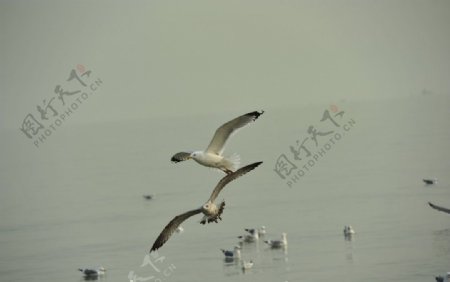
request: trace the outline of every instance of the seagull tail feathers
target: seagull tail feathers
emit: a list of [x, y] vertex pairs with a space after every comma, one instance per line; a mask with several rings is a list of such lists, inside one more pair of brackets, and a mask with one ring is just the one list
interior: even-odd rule
[[227, 158], [228, 164], [227, 163], [227, 168], [232, 171], [236, 171], [240, 166], [240, 160], [241, 162], [240, 156], [236, 153], [233, 154]]

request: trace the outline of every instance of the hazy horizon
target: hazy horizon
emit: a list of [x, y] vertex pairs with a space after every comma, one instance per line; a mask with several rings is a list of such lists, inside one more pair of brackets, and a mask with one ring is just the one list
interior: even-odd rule
[[450, 2], [446, 1], [407, 1], [229, 1], [225, 2], [193, 1], [176, 2], [172, 1], [127, 2], [115, 1], [0, 1], [0, 33], [2, 37], [0, 88], [0, 113], [1, 127], [17, 128], [28, 113], [38, 114], [36, 107], [56, 96], [54, 90], [57, 85], [69, 91], [74, 85], [67, 82], [70, 71], [80, 65], [91, 71], [92, 77], [102, 79], [102, 86], [80, 109], [83, 113], [78, 113], [71, 118], [72, 123], [96, 121], [149, 118], [161, 116], [250, 110], [271, 107], [292, 107], [317, 103], [334, 103], [344, 100], [364, 100], [399, 97], [419, 94], [424, 90], [437, 94], [449, 95], [450, 51]]

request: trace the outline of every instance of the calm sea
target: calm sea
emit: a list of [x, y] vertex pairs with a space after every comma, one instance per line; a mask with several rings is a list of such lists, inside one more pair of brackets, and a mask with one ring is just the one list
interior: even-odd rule
[[[204, 149], [218, 125], [240, 114], [232, 110], [204, 115], [77, 125], [68, 121], [36, 148], [19, 130], [3, 130], [0, 167], [0, 281], [81, 281], [78, 267], [104, 266], [108, 273], [100, 281], [129, 281], [132, 276], [138, 281], [434, 281], [433, 276], [450, 271], [450, 215], [430, 209], [427, 202], [450, 207], [450, 121], [449, 98], [429, 95], [389, 101], [341, 101], [331, 105], [306, 105], [284, 109], [266, 107], [266, 112], [257, 122], [236, 134], [227, 145], [226, 154], [240, 153], [243, 165], [264, 160], [263, 165], [227, 186], [219, 197], [228, 203], [220, 224], [199, 225], [200, 215], [183, 223], [184, 232], [173, 236], [155, 256], [145, 256], [161, 229], [176, 215], [202, 205], [223, 174], [203, 167], [191, 162], [172, 164], [169, 160], [174, 152], [191, 149]], [[276, 239], [285, 231], [289, 242], [287, 250], [271, 250], [262, 242], [243, 245], [242, 259], [255, 261], [253, 269], [244, 273], [238, 264], [224, 262], [220, 249], [232, 249], [247, 227], [267, 226], [266, 239]], [[323, 149], [322, 154], [309, 164], [304, 150], [301, 154], [302, 160], [295, 160], [290, 146], [298, 149], [297, 140], [301, 142], [306, 138], [312, 155]], [[296, 168], [283, 180], [274, 170], [279, 156], [285, 156]], [[320, 122], [326, 109], [339, 125], [353, 119], [353, 126], [347, 131], [328, 120]], [[342, 232], [344, 225], [352, 225], [356, 232], [351, 240], [345, 240]], [[437, 177], [438, 185], [426, 186], [420, 180], [426, 177]], [[317, 147], [308, 132], [310, 125], [316, 130]], [[340, 133], [339, 139], [325, 147], [335, 133]], [[143, 194], [153, 194], [155, 198], [149, 201], [142, 198]], [[291, 179], [294, 172], [301, 176]]]

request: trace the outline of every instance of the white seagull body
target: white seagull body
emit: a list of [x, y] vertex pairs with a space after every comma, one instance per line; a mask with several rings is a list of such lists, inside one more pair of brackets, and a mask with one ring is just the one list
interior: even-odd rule
[[228, 174], [236, 171], [239, 166], [240, 162], [239, 156], [235, 154], [229, 157], [225, 157], [222, 155], [228, 138], [241, 128], [250, 123], [255, 121], [258, 117], [264, 113], [264, 111], [258, 112], [257, 110], [238, 117], [224, 124], [217, 129], [209, 145], [205, 151], [183, 152], [179, 152], [172, 156], [171, 161], [176, 163], [192, 159], [204, 166], [220, 169], [221, 170]]
[[81, 269], [82, 268], [78, 269], [82, 273], [85, 278], [96, 278], [99, 276], [104, 275], [106, 271], [104, 267], [100, 267], [96, 269], [89, 268]]
[[248, 232], [248, 234], [242, 236], [238, 236], [238, 238], [243, 239], [244, 242], [248, 243], [257, 242], [259, 239], [259, 234], [258, 230], [254, 229], [246, 229], [244, 230]]
[[204, 205], [199, 208], [186, 212], [175, 217], [168, 223], [155, 241], [150, 251], [151, 252], [156, 250], [160, 248], [170, 237], [176, 230], [180, 225], [183, 222], [192, 216], [201, 213], [205, 214], [200, 223], [204, 224], [207, 223], [216, 222], [221, 219], [221, 215], [223, 212], [225, 206], [225, 202], [223, 200], [218, 207], [214, 202], [221, 191], [228, 183], [254, 169], [263, 162], [257, 162], [241, 168], [235, 172], [228, 174], [220, 180], [214, 189], [208, 201]]
[[287, 241], [287, 235], [286, 233], [282, 233], [281, 240], [267, 240], [263, 242], [267, 243], [271, 248], [283, 248], [287, 247], [288, 242]]

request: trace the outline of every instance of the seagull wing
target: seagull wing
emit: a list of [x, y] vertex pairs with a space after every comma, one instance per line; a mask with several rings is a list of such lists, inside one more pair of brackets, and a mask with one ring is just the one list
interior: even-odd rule
[[443, 212], [448, 213], [450, 214], [450, 209], [449, 209], [435, 205], [430, 202], [427, 203], [431, 206], [429, 207], [431, 207], [439, 211]]
[[178, 226], [187, 219], [192, 216], [198, 214], [202, 212], [201, 208], [198, 209], [189, 211], [175, 217], [168, 223], [155, 241], [150, 251], [150, 252], [154, 251], [158, 249], [165, 244], [173, 233], [174, 233]]
[[261, 115], [265, 112], [263, 111], [259, 112], [255, 111], [243, 115], [236, 118], [224, 124], [217, 129], [209, 145], [206, 150], [206, 152], [213, 153], [219, 155], [221, 155], [224, 149], [224, 147], [229, 137], [239, 129], [250, 123], [254, 121]]
[[243, 167], [234, 172], [227, 175], [221, 179], [214, 189], [209, 199], [209, 201], [214, 202], [217, 197], [223, 188], [230, 182], [252, 170], [259, 166], [262, 162], [257, 162]]
[[176, 163], [190, 159], [191, 152], [178, 152], [171, 157], [171, 161], [175, 163]]

